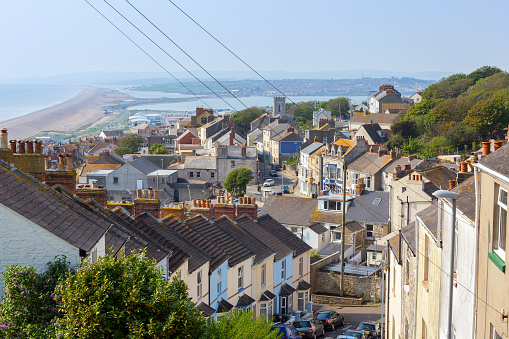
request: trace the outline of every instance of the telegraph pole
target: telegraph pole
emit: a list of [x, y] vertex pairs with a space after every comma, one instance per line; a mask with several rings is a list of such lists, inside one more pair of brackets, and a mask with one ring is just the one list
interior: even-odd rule
[[[342, 211], [342, 221], [341, 244], [341, 283], [340, 296], [344, 296], [344, 270], [345, 266], [344, 257], [345, 239], [345, 235], [346, 207], [346, 178], [347, 166], [345, 156], [343, 156], [343, 183], [342, 188], [343, 192]], [[355, 248], [354, 251], [355, 253]]]

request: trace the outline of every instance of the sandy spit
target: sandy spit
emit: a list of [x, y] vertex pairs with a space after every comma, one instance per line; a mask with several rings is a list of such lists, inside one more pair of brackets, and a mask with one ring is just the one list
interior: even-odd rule
[[54, 106], [37, 111], [23, 116], [0, 122], [0, 128], [8, 128], [9, 139], [23, 139], [45, 132], [63, 132], [75, 130], [84, 125], [99, 120], [104, 116], [103, 112], [104, 106], [116, 104], [126, 100], [134, 99], [128, 95], [115, 90], [80, 85], [75, 87], [82, 89], [77, 95], [70, 99]]

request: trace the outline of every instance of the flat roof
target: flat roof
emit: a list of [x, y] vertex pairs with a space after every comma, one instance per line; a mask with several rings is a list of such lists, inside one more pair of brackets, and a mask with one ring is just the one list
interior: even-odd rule
[[171, 175], [179, 171], [175, 170], [164, 170], [160, 169], [162, 170], [157, 170], [148, 174], [148, 176], [158, 176], [156, 175], [164, 176]]
[[[374, 274], [381, 269], [378, 269], [380, 268], [365, 266], [348, 264], [345, 264], [345, 269], [344, 273], [347, 274], [355, 275], [360, 276], [369, 276]], [[334, 263], [322, 267], [320, 268], [321, 270], [337, 272], [340, 273], [341, 271], [341, 264], [339, 263]]]

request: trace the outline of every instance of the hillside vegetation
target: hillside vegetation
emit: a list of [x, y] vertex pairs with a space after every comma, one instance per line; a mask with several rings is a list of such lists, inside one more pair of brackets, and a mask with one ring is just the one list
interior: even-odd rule
[[405, 152], [419, 154], [423, 157], [433, 156], [442, 152], [472, 149], [477, 148], [480, 142], [492, 138], [498, 138], [509, 125], [509, 74], [496, 67], [484, 66], [469, 74], [455, 74], [443, 79], [439, 82], [428, 87], [422, 93], [423, 100], [411, 108], [401, 116], [398, 122], [392, 126], [393, 138], [390, 143], [392, 147], [397, 146], [402, 147]]

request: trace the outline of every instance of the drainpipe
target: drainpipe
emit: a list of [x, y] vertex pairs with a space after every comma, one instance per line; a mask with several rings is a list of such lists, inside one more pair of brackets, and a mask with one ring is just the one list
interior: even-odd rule
[[405, 225], [402, 225], [402, 228], [410, 223], [409, 222], [410, 211], [409, 198], [407, 194], [407, 202], [406, 200], [407, 206], [407, 216]]
[[[475, 211], [475, 218], [474, 222], [475, 232], [475, 243], [476, 249], [474, 253], [474, 277], [477, 277], [478, 272], [478, 259], [479, 239], [478, 235], [479, 229], [479, 202], [480, 196], [478, 184], [478, 170], [477, 166], [474, 166], [474, 171], [475, 193], [476, 200]], [[472, 328], [473, 326], [472, 338], [475, 339], [476, 337], [476, 332], [477, 326], [476, 322], [477, 318], [477, 310], [478, 302], [477, 298], [474, 298]], [[477, 278], [474, 281], [474, 293], [476, 293], [478, 285]]]
[[[391, 268], [391, 264], [389, 252], [390, 248], [389, 247], [389, 240], [387, 240], [386, 249], [387, 257], [386, 255], [387, 261], [387, 273], [386, 278], [387, 284], [386, 282], [387, 294], [387, 309], [385, 317], [385, 321], [384, 332], [388, 333], [389, 326], [390, 296], [390, 276], [391, 276], [390, 272]], [[390, 336], [385, 336], [388, 337]]]

